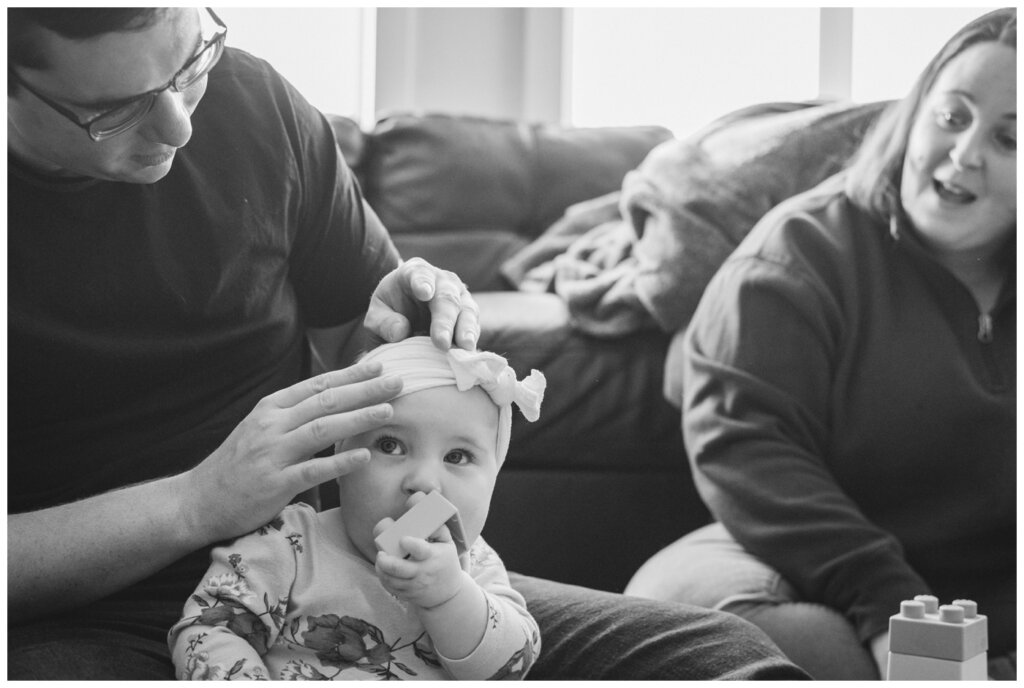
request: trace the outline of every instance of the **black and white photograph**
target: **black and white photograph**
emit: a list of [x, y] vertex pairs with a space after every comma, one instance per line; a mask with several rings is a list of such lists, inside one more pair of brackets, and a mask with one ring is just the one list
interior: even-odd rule
[[671, 5], [63, 7], [7, 4], [6, 254], [7, 616], [6, 681], [387, 680], [755, 681], [1017, 680], [1016, 7], [958, 6]]

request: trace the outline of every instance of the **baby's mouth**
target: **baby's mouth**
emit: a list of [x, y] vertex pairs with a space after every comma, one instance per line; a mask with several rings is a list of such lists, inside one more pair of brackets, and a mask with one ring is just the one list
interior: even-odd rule
[[976, 200], [977, 196], [962, 187], [952, 183], [945, 183], [937, 179], [933, 179], [933, 187], [939, 197], [948, 202], [960, 204], [968, 204]]

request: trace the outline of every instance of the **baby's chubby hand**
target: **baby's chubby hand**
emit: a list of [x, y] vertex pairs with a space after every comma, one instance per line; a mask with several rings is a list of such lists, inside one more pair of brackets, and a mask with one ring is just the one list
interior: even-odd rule
[[[404, 559], [378, 550], [375, 563], [375, 570], [384, 588], [400, 599], [423, 609], [430, 609], [440, 606], [457, 595], [464, 582], [457, 550], [447, 526], [443, 525], [427, 539], [405, 536], [399, 541], [401, 548], [410, 555]], [[373, 528], [375, 537], [393, 524], [394, 519], [384, 518]]]

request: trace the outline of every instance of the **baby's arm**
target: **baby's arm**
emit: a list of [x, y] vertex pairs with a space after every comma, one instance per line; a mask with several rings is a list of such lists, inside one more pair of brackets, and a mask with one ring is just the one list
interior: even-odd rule
[[288, 592], [295, 569], [291, 543], [279, 529], [283, 522], [279, 520], [228, 545], [214, 548], [209, 569], [185, 605], [182, 619], [169, 631], [168, 639], [177, 678], [185, 680], [270, 679], [262, 657], [278, 638], [286, 611]]
[[442, 662], [452, 676], [459, 679], [522, 678], [531, 666], [540, 648], [539, 628], [526, 610], [525, 601], [510, 585], [502, 562], [480, 537], [474, 545], [471, 554], [471, 575], [461, 570], [455, 550], [445, 527], [434, 534], [436, 543], [414, 538], [402, 538], [402, 546], [411, 556], [404, 560], [382, 552], [378, 554], [377, 565], [378, 575], [386, 588], [400, 598], [414, 604]]

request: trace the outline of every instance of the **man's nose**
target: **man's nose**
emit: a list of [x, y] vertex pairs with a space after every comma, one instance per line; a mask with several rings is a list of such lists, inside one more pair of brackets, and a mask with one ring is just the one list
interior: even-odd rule
[[408, 495], [418, 492], [428, 493], [434, 490], [441, 490], [441, 474], [442, 470], [438, 462], [425, 460], [412, 460], [410, 464], [410, 469], [404, 477], [402, 487], [404, 493]]
[[153, 133], [156, 141], [179, 148], [185, 145], [189, 140], [192, 134], [191, 115], [185, 101], [185, 94], [178, 92], [173, 89], [166, 89], [158, 95], [152, 109], [147, 116], [145, 125], [149, 127]]

